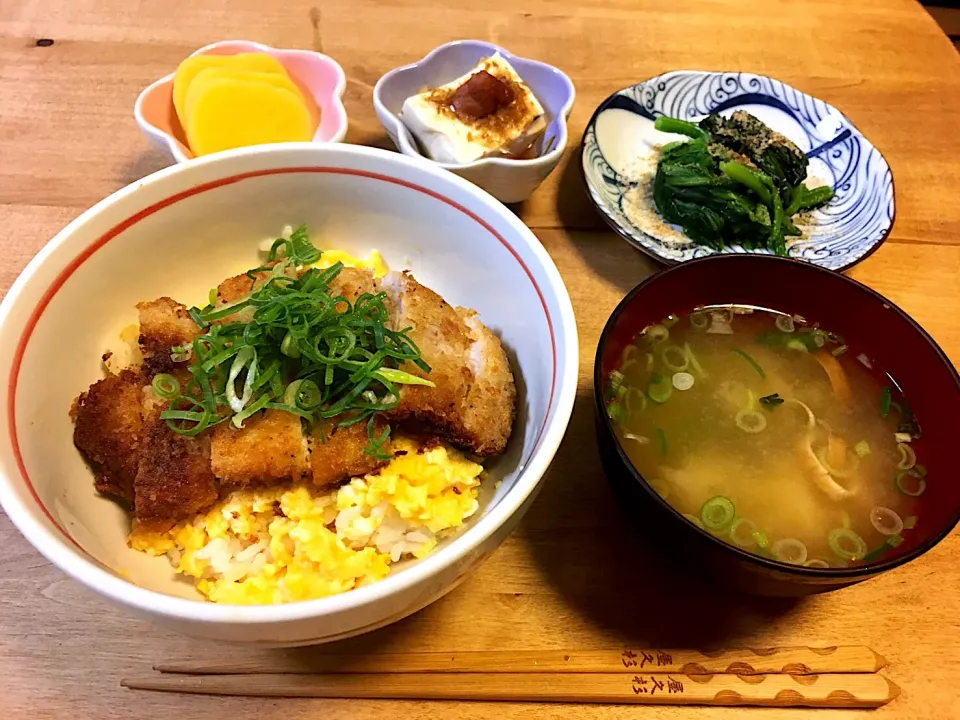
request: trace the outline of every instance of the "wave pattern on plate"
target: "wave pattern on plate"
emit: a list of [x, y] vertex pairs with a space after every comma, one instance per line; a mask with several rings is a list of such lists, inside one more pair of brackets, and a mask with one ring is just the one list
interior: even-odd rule
[[[812, 213], [804, 235], [789, 247], [790, 256], [836, 270], [846, 270], [874, 250], [888, 235], [894, 219], [893, 181], [890, 169], [880, 152], [834, 107], [768, 77], [747, 73], [721, 73], [678, 71], [661, 75], [623, 90], [608, 98], [598, 109], [584, 133], [582, 163], [589, 194], [609, 224], [639, 249], [671, 264], [715, 253], [709, 248], [643, 232], [630, 221], [624, 209], [625, 195], [634, 185], [631, 180], [616, 172], [601, 152], [596, 135], [596, 118], [613, 103], [644, 118], [665, 115], [696, 120], [710, 113], [762, 106], [765, 113], [783, 113], [792, 126], [800, 127], [803, 137], [791, 136], [811, 157], [811, 173], [834, 188], [835, 197], [828, 205]], [[747, 252], [736, 245], [722, 251], [730, 254]]]

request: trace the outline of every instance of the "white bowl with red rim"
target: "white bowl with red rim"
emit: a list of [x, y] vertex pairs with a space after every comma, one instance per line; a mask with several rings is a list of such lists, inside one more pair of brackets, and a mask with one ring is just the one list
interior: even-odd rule
[[[240, 149], [173, 166], [120, 190], [81, 215], [47, 243], [15, 282], [0, 305], [0, 375], [9, 383], [5, 409], [0, 415], [0, 503], [15, 525], [42, 554], [68, 574], [115, 603], [162, 626], [194, 636], [268, 646], [326, 642], [378, 628], [418, 610], [452, 589], [496, 548], [528, 508], [567, 428], [574, 400], [578, 370], [577, 330], [569, 297], [557, 269], [535, 236], [506, 208], [471, 183], [431, 165], [388, 152], [354, 146], [301, 143]], [[475, 309], [506, 345], [518, 380], [519, 414], [507, 453], [489, 463], [485, 503], [463, 532], [445, 541], [428, 557], [396, 569], [384, 580], [338, 596], [276, 606], [227, 606], [205, 602], [189, 583], [175, 576], [166, 558], [152, 558], [126, 547], [130, 518], [119, 506], [95, 493], [91, 474], [72, 443], [71, 401], [101, 375], [100, 354], [125, 326], [136, 321], [135, 302], [164, 295], [202, 304], [210, 286], [257, 263], [257, 244], [287, 225], [307, 224], [319, 248], [337, 248], [363, 256], [377, 248], [392, 269], [407, 268], [451, 303]]]

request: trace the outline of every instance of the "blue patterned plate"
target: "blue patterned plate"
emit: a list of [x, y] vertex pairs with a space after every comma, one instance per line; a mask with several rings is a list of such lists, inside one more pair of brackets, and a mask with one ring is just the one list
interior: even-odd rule
[[[667, 225], [656, 211], [651, 197], [652, 181], [661, 144], [683, 137], [653, 130], [653, 120], [662, 114], [695, 121], [710, 113], [728, 114], [738, 109], [746, 110], [797, 144], [810, 157], [808, 179], [817, 185], [830, 184], [836, 195], [826, 206], [810, 213], [801, 228], [804, 234], [789, 245], [789, 255], [839, 272], [848, 269], [877, 249], [891, 231], [894, 215], [892, 172], [880, 152], [834, 107], [770, 78], [756, 74], [677, 71], [661, 75], [614, 93], [597, 108], [584, 133], [582, 147], [582, 167], [590, 197], [609, 225], [637, 248], [670, 265], [716, 252], [691, 242], [677, 226]], [[740, 246], [725, 248], [724, 253], [747, 252]]]

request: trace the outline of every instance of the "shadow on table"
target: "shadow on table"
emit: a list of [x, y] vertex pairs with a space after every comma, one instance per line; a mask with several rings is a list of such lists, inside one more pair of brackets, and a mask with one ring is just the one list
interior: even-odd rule
[[[727, 591], [695, 576], [630, 530], [614, 499], [602, 471], [594, 438], [592, 398], [588, 392], [578, 395], [566, 440], [561, 446], [538, 499], [522, 523], [522, 537], [549, 582], [584, 619], [625, 643], [666, 647], [727, 647], [796, 610], [802, 601], [789, 598], [760, 598]], [[662, 544], [669, 548], [670, 538], [662, 538]]]
[[176, 163], [171, 157], [158, 149], [150, 149], [130, 157], [120, 169], [118, 180], [124, 185], [132, 183]]

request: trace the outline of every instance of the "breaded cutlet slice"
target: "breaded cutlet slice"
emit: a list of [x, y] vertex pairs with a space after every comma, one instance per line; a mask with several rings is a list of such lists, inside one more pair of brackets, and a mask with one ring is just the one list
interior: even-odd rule
[[471, 342], [467, 327], [455, 309], [434, 292], [416, 281], [410, 273], [389, 272], [379, 283], [379, 289], [387, 293], [391, 329], [400, 330], [411, 328], [409, 337], [420, 348], [422, 360], [432, 368], [428, 374], [411, 362], [404, 363], [400, 369], [433, 382], [435, 387], [405, 385], [401, 387], [398, 405], [387, 414], [391, 417], [400, 420], [411, 420], [424, 424], [455, 444], [469, 443], [469, 436], [461, 437], [463, 406], [474, 376], [467, 363]]
[[[364, 294], [376, 294], [377, 290], [375, 278], [371, 272], [363, 269], [345, 267], [333, 278], [328, 287], [328, 294], [332, 297], [342, 296], [353, 305]], [[337, 309], [344, 311], [346, 307]]]
[[[253, 277], [247, 274], [238, 275], [224, 280], [217, 288], [215, 307], [220, 308], [240, 301], [247, 297], [253, 290], [259, 288], [270, 277], [268, 272], [253, 273]], [[250, 307], [246, 307], [237, 312], [215, 321], [220, 324], [227, 324], [233, 322], [248, 322], [252, 320], [254, 310]]]
[[143, 365], [145, 373], [149, 376], [164, 372], [170, 372], [187, 364], [182, 362], [174, 362], [171, 358], [171, 348], [190, 344], [201, 332], [189, 314], [186, 307], [168, 297], [160, 297], [155, 300], [139, 303], [137, 307], [139, 314], [139, 345], [144, 360]]
[[142, 427], [141, 390], [146, 381], [137, 370], [127, 369], [115, 375], [110, 375], [91, 385], [89, 389], [78, 397], [71, 412], [75, 423], [73, 438], [75, 445], [94, 470], [95, 486], [98, 492], [125, 500], [132, 508], [134, 499], [134, 483], [138, 470], [138, 458]]
[[[311, 437], [311, 478], [314, 485], [324, 487], [338, 483], [349, 478], [360, 476], [373, 472], [386, 464], [386, 460], [379, 460], [363, 452], [368, 443], [367, 422], [365, 421], [340, 429], [333, 423], [327, 423], [325, 427], [318, 426], [314, 428]], [[378, 437], [386, 427], [386, 421], [379, 417], [375, 421], [375, 431]], [[385, 452], [390, 453], [389, 439], [383, 446]]]
[[466, 324], [472, 341], [468, 358], [468, 362], [474, 378], [467, 395], [463, 411], [461, 435], [470, 439], [465, 445], [475, 454], [482, 457], [503, 453], [511, 434], [516, 412], [516, 390], [514, 377], [505, 351], [499, 338], [481, 322], [478, 314], [472, 310], [457, 307], [457, 312]]
[[307, 440], [304, 434], [299, 416], [282, 410], [270, 409], [256, 414], [245, 421], [242, 428], [236, 428], [229, 422], [222, 423], [213, 429], [210, 440], [213, 473], [225, 485], [268, 484], [291, 480], [298, 480], [308, 475], [310, 471]]
[[135, 481], [135, 515], [138, 521], [153, 524], [171, 523], [192, 517], [215, 502], [219, 494], [210, 461], [210, 443], [206, 433], [191, 438], [174, 432], [159, 415], [166, 406], [147, 387], [143, 393], [143, 423], [138, 470]]

